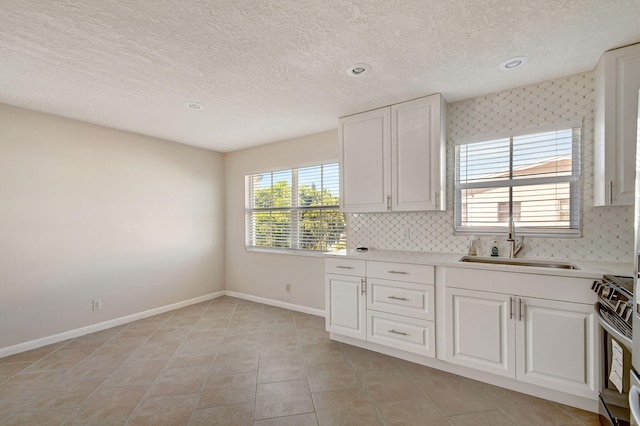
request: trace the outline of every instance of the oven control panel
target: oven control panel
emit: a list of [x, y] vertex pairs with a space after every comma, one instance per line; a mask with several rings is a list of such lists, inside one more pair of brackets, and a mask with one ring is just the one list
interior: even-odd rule
[[598, 294], [599, 301], [607, 306], [612, 312], [616, 314], [626, 322], [631, 323], [631, 317], [633, 313], [633, 301], [626, 292], [621, 291], [619, 287], [603, 281], [593, 281], [592, 290]]
[[609, 275], [605, 275], [602, 280], [595, 280], [591, 288], [598, 296], [600, 314], [607, 319], [610, 324], [624, 334], [630, 337], [631, 335], [634, 307], [633, 303], [633, 278], [629, 277]]

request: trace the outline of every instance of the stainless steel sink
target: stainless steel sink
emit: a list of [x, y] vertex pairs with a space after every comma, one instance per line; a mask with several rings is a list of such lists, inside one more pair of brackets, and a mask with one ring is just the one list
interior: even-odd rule
[[465, 256], [458, 260], [461, 262], [487, 264], [506, 265], [534, 267], [551, 268], [576, 270], [581, 269], [574, 264], [563, 262], [545, 261], [541, 261], [530, 259], [522, 259], [500, 258], [487, 257]]

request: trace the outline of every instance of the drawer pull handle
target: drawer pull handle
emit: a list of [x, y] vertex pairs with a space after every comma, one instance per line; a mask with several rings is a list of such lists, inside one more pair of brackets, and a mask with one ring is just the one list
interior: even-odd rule
[[341, 266], [339, 265], [335, 267], [338, 269], [347, 269], [351, 270], [355, 268], [354, 267], [348, 266]]
[[390, 299], [391, 299], [403, 301], [408, 301], [409, 299], [403, 297], [389, 296], [387, 297]]
[[410, 274], [408, 272], [400, 271], [389, 270], [388, 273], [393, 274], [399, 274], [406, 275]]
[[390, 333], [396, 334], [404, 336], [408, 336], [408, 333], [403, 332], [399, 331], [397, 331], [392, 329], [387, 331]]

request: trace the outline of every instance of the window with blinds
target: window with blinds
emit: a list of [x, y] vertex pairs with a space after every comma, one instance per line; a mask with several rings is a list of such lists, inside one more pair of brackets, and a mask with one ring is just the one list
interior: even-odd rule
[[555, 235], [578, 236], [580, 231], [580, 125], [555, 130], [459, 144], [455, 148], [455, 229], [457, 233], [489, 234], [506, 232], [510, 217], [514, 220], [518, 235]]
[[320, 165], [259, 173], [245, 176], [245, 202], [246, 248], [291, 250], [326, 251], [346, 248], [345, 221], [344, 214], [339, 211], [339, 163]]

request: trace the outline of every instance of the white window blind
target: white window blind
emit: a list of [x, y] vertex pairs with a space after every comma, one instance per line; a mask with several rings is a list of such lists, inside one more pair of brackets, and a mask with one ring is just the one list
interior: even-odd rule
[[458, 233], [469, 233], [488, 234], [506, 231], [510, 216], [514, 219], [519, 235], [561, 235], [574, 236], [579, 234], [580, 224], [580, 126], [456, 145], [455, 152], [455, 228]]
[[339, 163], [320, 165], [259, 173], [245, 176], [245, 211], [246, 239], [245, 244], [247, 248], [265, 248], [270, 249], [324, 251], [345, 248], [345, 215], [339, 211]]

